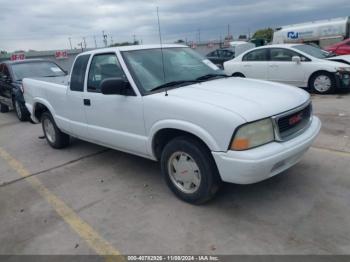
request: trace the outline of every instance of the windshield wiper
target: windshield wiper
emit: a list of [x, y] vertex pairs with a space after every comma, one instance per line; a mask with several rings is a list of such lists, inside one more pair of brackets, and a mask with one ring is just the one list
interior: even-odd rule
[[198, 81], [202, 81], [207, 80], [218, 77], [230, 77], [224, 74], [208, 74], [197, 78], [196, 80]]
[[206, 74], [208, 75], [201, 76], [194, 80], [187, 80], [173, 81], [163, 84], [152, 89], [149, 91], [151, 92], [165, 88], [170, 87], [179, 86], [183, 86], [187, 84], [198, 83], [212, 78], [221, 77], [230, 77], [224, 74]]
[[327, 54], [326, 57], [327, 58], [338, 56], [334, 53], [331, 52]]
[[[45, 77], [57, 77], [61, 75], [48, 75], [46, 76], [42, 76]], [[63, 76], [62, 74], [61, 76]]]
[[197, 83], [200, 81], [196, 80], [181, 80], [179, 81], [173, 81], [163, 84], [152, 89], [149, 91], [151, 92], [165, 88], [169, 87], [180, 86], [180, 85], [182, 86], [186, 84]]

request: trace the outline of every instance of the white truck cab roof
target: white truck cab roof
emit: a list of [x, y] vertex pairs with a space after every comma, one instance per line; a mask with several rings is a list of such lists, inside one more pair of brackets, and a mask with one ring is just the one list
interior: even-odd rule
[[162, 45], [158, 44], [154, 44], [152, 45], [132, 45], [128, 46], [112, 47], [108, 48], [96, 49], [89, 51], [81, 53], [84, 54], [93, 54], [110, 52], [125, 51], [144, 50], [150, 49], [167, 48], [182, 48], [189, 47], [185, 45], [173, 44], [166, 44]]

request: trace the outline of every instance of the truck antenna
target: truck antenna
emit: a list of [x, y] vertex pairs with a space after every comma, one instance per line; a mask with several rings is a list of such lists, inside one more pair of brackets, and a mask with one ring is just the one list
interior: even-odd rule
[[[159, 14], [159, 7], [157, 7], [157, 13], [158, 23], [159, 37], [161, 50], [162, 62], [163, 78], [164, 84], [166, 83], [165, 68], [164, 59], [163, 48], [162, 39], [161, 30]], [[167, 88], [165, 88], [165, 96], [168, 96]]]

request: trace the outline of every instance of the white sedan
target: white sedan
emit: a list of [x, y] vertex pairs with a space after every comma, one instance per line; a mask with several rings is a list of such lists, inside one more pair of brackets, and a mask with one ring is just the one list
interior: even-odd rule
[[281, 45], [272, 45], [255, 48], [245, 52], [234, 59], [224, 63], [224, 67], [226, 74], [237, 77], [246, 77], [279, 82], [305, 88], [309, 88], [318, 93], [324, 94], [331, 93], [338, 89], [350, 88], [350, 65], [343, 59], [343, 63], [337, 61], [333, 61], [337, 57], [330, 57], [329, 53], [313, 46], [302, 44], [285, 44]]

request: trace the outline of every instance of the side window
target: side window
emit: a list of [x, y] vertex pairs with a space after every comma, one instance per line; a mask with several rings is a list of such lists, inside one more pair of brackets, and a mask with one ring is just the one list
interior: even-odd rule
[[73, 91], [77, 91], [82, 92], [84, 91], [84, 84], [85, 74], [90, 55], [82, 55], [77, 58], [74, 64], [71, 77], [70, 89]]
[[302, 56], [291, 50], [286, 49], [282, 48], [272, 48], [271, 51], [271, 61], [285, 61], [287, 62], [292, 61], [292, 57], [295, 56]]
[[243, 57], [242, 61], [268, 61], [267, 49], [259, 49], [250, 52]]
[[218, 56], [217, 51], [214, 51], [210, 53], [206, 56], [213, 57], [217, 57]]
[[88, 92], [101, 92], [100, 87], [101, 82], [107, 78], [123, 78], [127, 79], [115, 54], [101, 54], [99, 55], [95, 55], [92, 60], [90, 67], [88, 79]]
[[225, 50], [217, 50], [217, 57], [223, 57], [224, 51]]
[[224, 55], [225, 58], [230, 58], [234, 55], [233, 54], [231, 51], [225, 50]]

